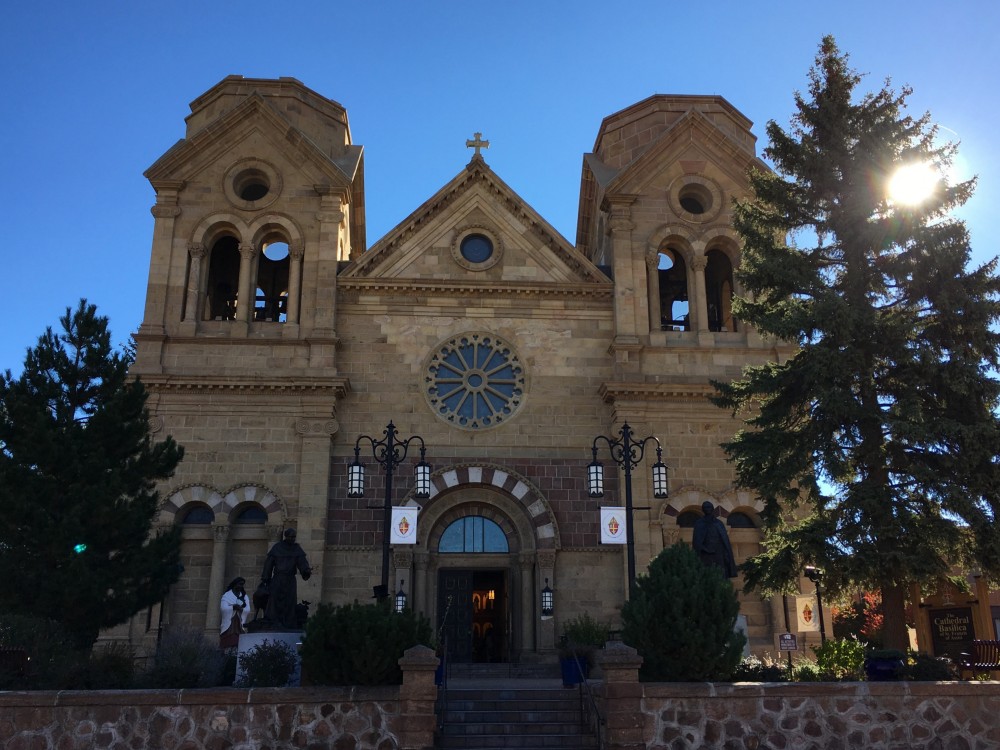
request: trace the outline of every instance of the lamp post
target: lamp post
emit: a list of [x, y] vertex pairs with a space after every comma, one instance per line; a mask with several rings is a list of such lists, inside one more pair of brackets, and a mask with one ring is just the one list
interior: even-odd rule
[[817, 607], [819, 611], [819, 620], [821, 641], [821, 645], [825, 643], [825, 627], [822, 602], [820, 581], [823, 574], [822, 570], [813, 566], [806, 566], [804, 570], [805, 575], [815, 586], [817, 602]]
[[657, 460], [652, 467], [653, 493], [655, 498], [664, 499], [668, 497], [667, 477], [667, 468], [662, 459], [662, 446], [654, 435], [639, 439], [634, 439], [631, 427], [625, 422], [619, 432], [619, 437], [614, 439], [601, 435], [594, 439], [592, 448], [593, 460], [588, 468], [588, 479], [589, 497], [600, 498], [604, 496], [604, 483], [603, 466], [597, 459], [598, 443], [602, 441], [607, 444], [612, 460], [624, 470], [625, 484], [626, 537], [629, 593], [631, 595], [636, 576], [634, 531], [633, 523], [632, 471], [642, 461], [647, 444], [651, 441], [656, 443]]
[[425, 460], [425, 447], [423, 439], [419, 436], [415, 435], [403, 440], [398, 439], [395, 425], [391, 421], [383, 431], [384, 439], [378, 440], [365, 434], [357, 438], [355, 446], [355, 460], [349, 467], [347, 496], [353, 498], [363, 497], [364, 491], [364, 465], [360, 460], [361, 445], [366, 442], [370, 445], [375, 462], [384, 468], [385, 476], [385, 491], [383, 511], [383, 532], [381, 582], [376, 591], [376, 596], [379, 600], [389, 597], [388, 576], [390, 545], [390, 531], [392, 508], [392, 490], [393, 474], [397, 466], [405, 459], [411, 442], [415, 441], [419, 444], [420, 460], [415, 468], [415, 480], [414, 497], [418, 499], [427, 499], [430, 495], [430, 467]]

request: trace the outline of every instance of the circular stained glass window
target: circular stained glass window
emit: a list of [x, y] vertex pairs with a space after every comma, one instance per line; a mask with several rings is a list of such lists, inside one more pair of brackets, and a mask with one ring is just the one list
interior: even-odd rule
[[463, 258], [470, 263], [484, 263], [493, 255], [493, 244], [489, 238], [481, 234], [470, 234], [462, 239], [460, 246], [460, 251]]
[[425, 394], [432, 409], [439, 417], [456, 426], [467, 429], [482, 429], [496, 426], [511, 417], [521, 404], [525, 389], [524, 368], [510, 345], [500, 338], [491, 334], [476, 333], [457, 336], [446, 342], [433, 356], [428, 366]]

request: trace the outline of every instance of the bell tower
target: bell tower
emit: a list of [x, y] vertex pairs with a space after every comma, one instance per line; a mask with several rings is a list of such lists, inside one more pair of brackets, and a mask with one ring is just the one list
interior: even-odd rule
[[[203, 620], [211, 628], [224, 582], [239, 574], [253, 581], [257, 560], [285, 526], [294, 527], [317, 575], [303, 586], [303, 597], [318, 602], [322, 588], [330, 441], [337, 428], [337, 405], [350, 386], [338, 373], [335, 323], [338, 264], [365, 250], [363, 149], [352, 143], [346, 109], [290, 78], [266, 80], [229, 76], [193, 102], [183, 137], [145, 172], [156, 193], [155, 220], [144, 319], [137, 334], [134, 373], [148, 386], [154, 425], [173, 435], [187, 453], [165, 495], [176, 490], [169, 517], [182, 525], [187, 547], [205, 546], [196, 525], [212, 524], [211, 570], [191, 576], [192, 602], [174, 601], [173, 615], [192, 624]], [[231, 540], [251, 533], [239, 526], [261, 526], [260, 543], [241, 557], [233, 554]], [[191, 517], [185, 504], [196, 496], [206, 508]]]

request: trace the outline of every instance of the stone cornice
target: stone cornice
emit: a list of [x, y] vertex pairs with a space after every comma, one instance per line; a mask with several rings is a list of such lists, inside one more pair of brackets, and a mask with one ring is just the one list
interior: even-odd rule
[[620, 400], [626, 400], [661, 401], [666, 400], [705, 401], [716, 392], [714, 388], [710, 383], [694, 383], [688, 384], [678, 383], [606, 382], [601, 385], [599, 393], [605, 402], [610, 403]]
[[149, 374], [139, 376], [142, 382], [150, 391], [181, 391], [204, 390], [254, 392], [266, 392], [287, 391], [291, 392], [314, 391], [330, 391], [338, 398], [344, 398], [351, 390], [349, 379], [344, 377], [319, 378], [301, 377], [267, 378], [253, 378], [229, 377], [214, 375], [177, 375]]
[[339, 288], [344, 291], [371, 292], [380, 291], [393, 294], [412, 295], [464, 296], [475, 295], [487, 300], [492, 297], [583, 297], [599, 300], [611, 300], [613, 293], [613, 286], [610, 282], [602, 284], [586, 284], [547, 282], [531, 283], [491, 283], [486, 289], [481, 281], [468, 282], [408, 279], [343, 277], [337, 280]]

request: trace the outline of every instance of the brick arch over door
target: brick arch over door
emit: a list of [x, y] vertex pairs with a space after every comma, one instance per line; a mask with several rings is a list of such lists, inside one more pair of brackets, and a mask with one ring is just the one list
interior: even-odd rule
[[[441, 517], [462, 503], [469, 502], [473, 496], [465, 493], [465, 500], [456, 490], [484, 489], [491, 491], [480, 502], [495, 503], [509, 518], [508, 524], [517, 525], [524, 549], [552, 550], [561, 548], [558, 525], [549, 503], [531, 482], [516, 472], [494, 466], [477, 464], [451, 467], [435, 472], [431, 478], [431, 494], [421, 513], [421, 544], [429, 545], [431, 540], [427, 537], [436, 526], [438, 539], [445, 526], [437, 523]], [[436, 550], [436, 545], [425, 549]], [[501, 526], [507, 534], [508, 529]]]

